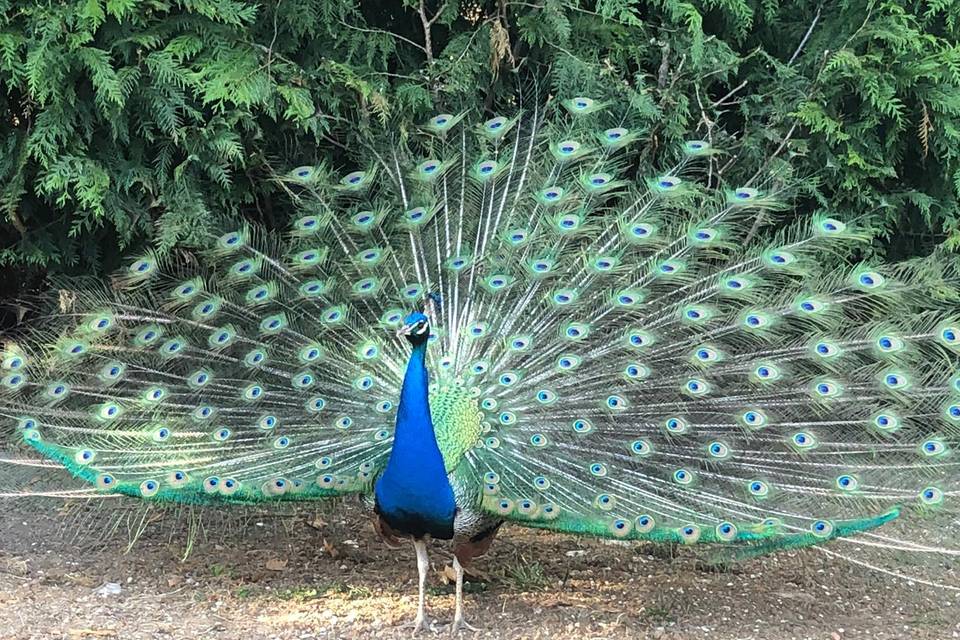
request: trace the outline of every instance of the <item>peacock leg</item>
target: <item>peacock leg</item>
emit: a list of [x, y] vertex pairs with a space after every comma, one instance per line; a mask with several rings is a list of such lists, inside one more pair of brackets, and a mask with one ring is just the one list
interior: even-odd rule
[[458, 557], [454, 555], [453, 562], [453, 566], [456, 576], [456, 592], [455, 615], [451, 630], [451, 634], [456, 634], [461, 627], [473, 631], [478, 631], [478, 629], [467, 623], [464, 618], [463, 611], [463, 587], [464, 569], [460, 562]]
[[426, 542], [421, 539], [414, 540], [414, 544], [417, 556], [417, 563], [419, 578], [419, 590], [418, 611], [413, 626], [413, 634], [415, 635], [423, 628], [425, 617], [425, 590], [429, 564]]

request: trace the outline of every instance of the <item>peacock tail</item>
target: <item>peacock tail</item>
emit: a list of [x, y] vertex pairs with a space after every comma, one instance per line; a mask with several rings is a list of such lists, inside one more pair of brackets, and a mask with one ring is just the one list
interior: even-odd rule
[[[355, 170], [336, 175], [326, 163], [300, 167], [277, 179], [301, 211], [283, 235], [246, 225], [231, 228], [177, 255], [142, 254], [109, 281], [64, 295], [57, 314], [6, 345], [0, 411], [26, 445], [92, 486], [88, 493], [190, 504], [259, 503], [370, 493], [390, 454], [397, 400], [410, 347], [395, 333], [407, 314], [433, 295], [428, 358], [431, 415], [446, 468], [467, 488], [476, 509], [515, 523], [560, 531], [635, 540], [728, 543], [754, 552], [809, 545], [872, 529], [899, 516], [910, 516], [914, 532], [947, 531], [957, 516], [960, 391], [956, 260], [943, 254], [896, 266], [860, 262], [875, 232], [857, 220], [838, 220], [826, 212], [788, 217], [792, 180], [782, 163], [768, 162], [744, 185], [727, 185], [717, 162], [728, 154], [705, 140], [690, 140], [677, 150], [656, 150], [664, 162], [659, 172], [637, 162], [641, 137], [616, 105], [578, 97], [484, 120], [471, 112], [437, 115], [416, 131], [390, 135], [355, 152]], [[917, 535], [905, 540], [877, 536], [873, 544], [938, 551], [946, 538]]]

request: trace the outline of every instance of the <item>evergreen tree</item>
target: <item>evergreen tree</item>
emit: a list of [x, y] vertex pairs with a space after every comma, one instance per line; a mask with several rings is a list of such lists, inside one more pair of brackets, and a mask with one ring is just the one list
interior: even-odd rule
[[384, 123], [399, 132], [423, 121], [441, 105], [500, 104], [538, 77], [551, 83], [537, 88], [544, 96], [581, 94], [628, 102], [636, 112], [649, 154], [695, 133], [702, 138], [723, 130], [745, 141], [735, 149], [742, 158], [758, 160], [779, 149], [804, 178], [800, 211], [825, 210], [882, 223], [890, 235], [873, 249], [898, 258], [927, 251], [936, 244], [960, 245], [960, 48], [957, 43], [960, 3], [952, 1], [600, 0], [470, 1], [239, 0], [0, 0], [0, 127], [0, 265], [21, 268], [20, 284], [48, 272], [98, 273], [115, 267], [120, 256], [152, 241], [165, 251], [218, 216], [242, 215], [270, 226], [285, 225], [291, 214], [272, 177], [277, 170], [324, 159], [342, 165], [346, 149]]

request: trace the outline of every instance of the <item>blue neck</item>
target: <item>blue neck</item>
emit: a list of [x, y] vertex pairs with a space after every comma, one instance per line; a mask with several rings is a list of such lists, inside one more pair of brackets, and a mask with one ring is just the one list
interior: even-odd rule
[[399, 401], [393, 445], [386, 467], [375, 488], [378, 510], [396, 530], [418, 536], [428, 533], [436, 537], [446, 537], [446, 532], [451, 531], [456, 507], [440, 450], [435, 437], [430, 413], [428, 393], [429, 377], [425, 362], [427, 346], [425, 342], [414, 347], [407, 365]]
[[396, 421], [396, 431], [393, 451], [415, 442], [425, 445], [430, 441], [437, 450], [429, 407], [428, 389], [429, 383], [429, 375], [426, 366], [426, 342], [415, 346], [409, 358], [402, 386]]

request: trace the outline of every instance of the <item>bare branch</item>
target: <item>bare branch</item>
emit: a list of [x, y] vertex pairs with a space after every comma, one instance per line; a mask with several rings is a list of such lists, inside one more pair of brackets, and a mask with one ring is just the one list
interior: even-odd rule
[[816, 14], [797, 48], [789, 60], [786, 66], [791, 66], [799, 55], [810, 37], [815, 27], [821, 16], [821, 11], [822, 7], [818, 7]]
[[[747, 185], [753, 184], [756, 179], [764, 172], [774, 158], [776, 158], [784, 149], [791, 139], [798, 125], [796, 120], [792, 125], [776, 150], [769, 156], [760, 169], [747, 181]], [[743, 242], [743, 246], [749, 246], [760, 227], [763, 220], [763, 209], [756, 216], [752, 226]]]
[[728, 99], [745, 87], [749, 82], [745, 80], [736, 87], [719, 99], [715, 101], [711, 104], [711, 107], [714, 108], [720, 107], [724, 105]]
[[366, 33], [372, 33], [386, 35], [397, 39], [413, 46], [426, 53], [424, 46], [401, 35], [393, 33], [389, 31], [381, 29], [374, 29], [359, 27], [350, 24], [340, 19], [340, 24], [350, 29]]
[[443, 2], [432, 17], [428, 17], [425, 0], [420, 0], [418, 11], [424, 31], [424, 45], [420, 48], [425, 52], [427, 64], [432, 63], [434, 59], [432, 47], [432, 26], [442, 14], [447, 5], [446, 1]]
[[662, 49], [661, 62], [658, 71], [658, 80], [657, 85], [659, 90], [663, 90], [667, 84], [669, 72], [669, 66], [670, 44], [666, 41], [661, 48]]

